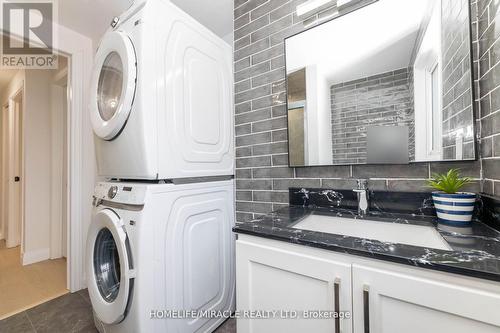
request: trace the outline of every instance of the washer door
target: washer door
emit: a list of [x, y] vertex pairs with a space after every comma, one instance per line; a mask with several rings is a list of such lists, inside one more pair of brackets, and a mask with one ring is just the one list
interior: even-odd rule
[[137, 73], [136, 66], [136, 55], [131, 40], [121, 32], [115, 31], [105, 35], [97, 52], [91, 82], [91, 96], [90, 109], [92, 124], [96, 135], [105, 140], [112, 140], [120, 133], [126, 122], [130, 114], [135, 93]]
[[131, 290], [131, 280], [133, 277], [133, 271], [131, 271], [127, 235], [123, 228], [122, 220], [111, 209], [103, 209], [96, 214], [89, 230], [87, 245], [87, 269], [88, 289], [93, 308], [96, 314], [101, 321], [107, 324], [113, 324], [118, 323], [125, 318], [126, 312]]

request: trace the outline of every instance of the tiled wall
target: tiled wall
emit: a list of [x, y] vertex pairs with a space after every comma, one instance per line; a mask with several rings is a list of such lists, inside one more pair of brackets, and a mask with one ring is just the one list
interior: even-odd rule
[[481, 137], [481, 148], [484, 183], [484, 192], [500, 196], [500, 64], [500, 0], [479, 0], [477, 3], [477, 13], [478, 17], [477, 26], [478, 41], [476, 51], [478, 54], [480, 111], [479, 109]]
[[366, 130], [367, 126], [407, 126], [409, 130], [409, 137], [413, 139], [409, 141], [410, 160], [414, 155], [414, 108], [412, 94], [411, 68], [403, 68], [397, 70], [338, 84], [331, 87], [332, 135], [333, 164], [361, 164], [366, 163], [367, 155], [367, 139]]
[[[311, 21], [303, 22], [295, 16], [295, 7], [305, 0], [235, 0], [234, 21], [235, 30], [234, 55], [236, 143], [236, 153], [237, 221], [248, 221], [257, 215], [266, 213], [288, 202], [288, 188], [294, 186], [335, 188], [340, 189], [354, 189], [356, 178], [371, 178], [370, 188], [400, 191], [428, 191], [423, 187], [424, 181], [433, 172], [442, 172], [451, 167], [460, 167], [463, 173], [476, 178], [480, 178], [480, 162], [436, 163], [421, 163], [406, 165], [363, 165], [324, 167], [288, 168], [287, 149], [287, 124], [285, 102], [284, 38], [304, 29]], [[500, 180], [499, 163], [496, 168], [492, 167], [485, 174]], [[497, 113], [495, 128], [500, 129], [500, 113]], [[484, 169], [497, 162], [488, 160]], [[329, 14], [327, 10], [317, 16], [321, 18]], [[476, 184], [470, 189], [478, 191], [480, 187]], [[492, 33], [500, 33], [493, 28]]]
[[[464, 158], [474, 158], [474, 137], [472, 129], [473, 118], [470, 80], [471, 76], [471, 69], [469, 29], [469, 9], [468, 0], [442, 0], [442, 31], [443, 65], [443, 157], [447, 160], [456, 160], [456, 137], [460, 136], [463, 140], [462, 149]], [[457, 132], [463, 130], [463, 134]]]

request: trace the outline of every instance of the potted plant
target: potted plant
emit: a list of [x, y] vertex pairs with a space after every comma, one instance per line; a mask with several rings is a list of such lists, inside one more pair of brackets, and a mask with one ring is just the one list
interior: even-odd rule
[[447, 173], [441, 174], [434, 174], [430, 180], [426, 180], [429, 186], [437, 190], [432, 195], [438, 218], [439, 223], [455, 226], [468, 226], [471, 222], [476, 200], [476, 194], [468, 192], [458, 192], [466, 185], [472, 183], [471, 179], [467, 177], [461, 177], [458, 169], [450, 169]]

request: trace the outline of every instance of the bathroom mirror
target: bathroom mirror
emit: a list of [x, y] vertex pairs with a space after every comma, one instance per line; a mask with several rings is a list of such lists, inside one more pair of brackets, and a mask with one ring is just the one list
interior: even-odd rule
[[289, 166], [341, 165], [346, 164], [401, 164], [430, 161], [472, 160], [476, 159], [469, 5], [469, 0], [380, 0], [285, 39], [289, 149]]

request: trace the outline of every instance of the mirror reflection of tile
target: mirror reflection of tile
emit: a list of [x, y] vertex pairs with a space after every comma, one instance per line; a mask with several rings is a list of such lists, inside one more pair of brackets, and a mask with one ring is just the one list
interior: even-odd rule
[[[442, 0], [384, 0], [376, 2], [286, 39], [285, 44], [288, 91], [289, 138], [290, 166], [298, 166], [387, 163], [401, 163], [475, 159], [474, 118], [472, 97], [471, 42], [469, 30], [468, 0]], [[368, 135], [371, 127], [388, 127], [378, 135]], [[387, 148], [368, 142], [383, 138], [393, 138], [385, 141]], [[390, 147], [392, 154], [385, 153]]]

